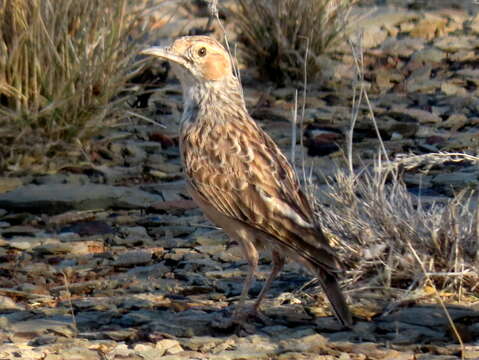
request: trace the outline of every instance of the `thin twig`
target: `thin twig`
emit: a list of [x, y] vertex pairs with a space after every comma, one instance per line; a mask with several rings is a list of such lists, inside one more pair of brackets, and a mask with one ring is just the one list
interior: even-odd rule
[[[369, 112], [381, 149], [386, 160], [390, 161], [389, 160], [386, 149], [379, 130], [372, 105], [364, 85], [364, 56], [362, 46], [362, 35], [360, 35], [358, 39], [359, 42], [358, 49], [350, 42], [352, 52], [356, 69], [356, 73], [359, 74], [360, 86], [360, 94], [362, 94], [362, 97], [360, 95], [360, 101], [363, 97], [368, 107]], [[351, 135], [351, 145], [348, 149], [348, 157], [350, 153], [352, 158], [352, 132]], [[357, 106], [358, 112], [361, 102], [357, 102]], [[351, 163], [352, 159], [350, 157], [350, 170], [352, 167]], [[355, 117], [353, 117], [354, 121], [355, 123]]]
[[[215, 18], [219, 25], [223, 33], [224, 38], [226, 47], [229, 54], [232, 60], [233, 72], [237, 79], [241, 84], [241, 77], [237, 62], [236, 53], [236, 45], [235, 48], [235, 52], [234, 57], [229, 44], [229, 42], [226, 31], [220, 18], [219, 17], [219, 12], [217, 8], [217, 0], [208, 0], [208, 10], [211, 17]], [[242, 89], [240, 86], [240, 92]]]
[[464, 353], [465, 349], [463, 341], [461, 336], [455, 325], [453, 320], [450, 315], [436, 287], [428, 274], [428, 272], [425, 267], [423, 263], [411, 243], [408, 240], [407, 244], [410, 250], [419, 264], [429, 284], [434, 290], [434, 294], [436, 298], [439, 302], [448, 320], [450, 326], [455, 335], [456, 338], [460, 344], [461, 350], [461, 359], [464, 359]]
[[302, 151], [302, 170], [303, 180], [305, 180], [305, 156], [306, 158], [303, 136], [304, 138], [304, 130], [305, 113], [306, 103], [307, 87], [308, 81], [307, 72], [307, 68], [309, 52], [310, 43], [309, 38], [306, 38], [305, 60], [303, 70], [303, 86], [302, 101], [302, 105], [300, 123], [300, 143]]
[[133, 116], [150, 123], [156, 126], [163, 127], [161, 128], [166, 128], [166, 126], [147, 117], [142, 115], [135, 112], [130, 111], [126, 111], [126, 114]]
[[67, 301], [68, 301], [71, 314], [72, 318], [73, 327], [76, 334], [78, 334], [78, 330], [76, 318], [71, 298], [71, 294], [69, 286], [69, 281], [67, 275], [62, 270], [61, 273], [63, 275], [64, 281], [65, 289], [67, 296]]
[[291, 151], [291, 161], [294, 169], [295, 168], [296, 152], [297, 126], [297, 116], [298, 96], [298, 92], [296, 88], [295, 92], [294, 101], [294, 107], [292, 111], [292, 130]]
[[[357, 121], [362, 101], [363, 93], [360, 88], [359, 95], [358, 90], [363, 81], [364, 73], [363, 71], [357, 71], [362, 69], [362, 65], [357, 64], [359, 60], [355, 54], [359, 51], [355, 50], [353, 43], [350, 38], [349, 42], [353, 53], [353, 58], [356, 64], [356, 71], [355, 73], [356, 75], [353, 81], [353, 86], [352, 107], [350, 128], [347, 134], [347, 156], [349, 168], [350, 176], [354, 173], [352, 156], [353, 142], [354, 129]], [[359, 34], [360, 38], [359, 42], [361, 45], [362, 41], [361, 38], [362, 34]], [[362, 54], [361, 49], [358, 53]]]

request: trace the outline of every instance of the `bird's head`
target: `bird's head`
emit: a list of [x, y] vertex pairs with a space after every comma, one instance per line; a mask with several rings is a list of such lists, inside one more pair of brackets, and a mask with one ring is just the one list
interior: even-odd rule
[[206, 36], [186, 36], [176, 39], [169, 47], [153, 47], [143, 50], [142, 54], [154, 56], [171, 62], [174, 73], [180, 80], [184, 86], [190, 86], [199, 82], [215, 82], [224, 80], [233, 76], [232, 69], [232, 65], [229, 54], [221, 44], [213, 38]]

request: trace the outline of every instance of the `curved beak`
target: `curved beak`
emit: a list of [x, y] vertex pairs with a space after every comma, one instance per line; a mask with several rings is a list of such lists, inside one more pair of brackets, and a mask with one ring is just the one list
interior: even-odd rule
[[169, 61], [185, 66], [186, 62], [184, 58], [180, 56], [179, 56], [174, 52], [172, 51], [170, 47], [160, 47], [156, 46], [158, 47], [152, 47], [145, 49], [140, 52], [140, 54], [153, 56]]

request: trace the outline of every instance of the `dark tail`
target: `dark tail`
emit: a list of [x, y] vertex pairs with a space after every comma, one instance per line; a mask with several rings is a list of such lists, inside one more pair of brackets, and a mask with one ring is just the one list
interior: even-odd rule
[[324, 290], [331, 304], [334, 313], [338, 320], [345, 326], [351, 329], [353, 324], [352, 315], [345, 300], [344, 296], [340, 288], [337, 280], [335, 274], [328, 274], [323, 271], [319, 271], [319, 279]]

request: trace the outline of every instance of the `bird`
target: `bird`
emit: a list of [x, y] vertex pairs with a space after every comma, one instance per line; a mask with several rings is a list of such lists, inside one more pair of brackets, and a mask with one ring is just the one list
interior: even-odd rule
[[[334, 250], [315, 217], [313, 207], [301, 187], [299, 179], [293, 167], [273, 140], [253, 119], [247, 111], [240, 82], [234, 71], [232, 57], [222, 44], [210, 36], [184, 36], [176, 39], [168, 46], [147, 48], [140, 53], [169, 61], [173, 72], [181, 84], [183, 96], [183, 110], [179, 127], [179, 138], [180, 152], [186, 177], [187, 188], [192, 198], [210, 221], [224, 230], [229, 237], [239, 243], [248, 265], [248, 272], [233, 317], [239, 323], [252, 316], [259, 316], [261, 303], [276, 276], [280, 273], [286, 261], [297, 261], [317, 277], [331, 305], [334, 314], [343, 326], [351, 328], [353, 323], [352, 316], [338, 282], [342, 266]], [[253, 305], [245, 306], [249, 291], [254, 281], [261, 250], [271, 251], [272, 269]]]

